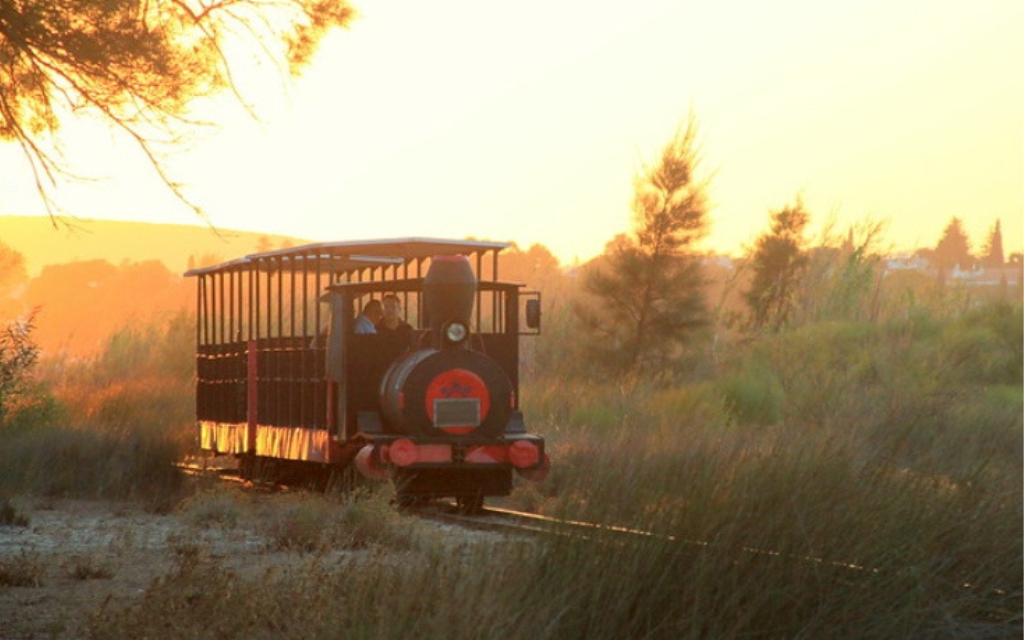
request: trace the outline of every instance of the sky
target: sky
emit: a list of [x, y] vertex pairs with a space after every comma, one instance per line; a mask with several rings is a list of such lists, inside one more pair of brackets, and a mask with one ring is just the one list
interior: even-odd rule
[[[287, 235], [317, 241], [416, 236], [480, 238], [546, 245], [566, 264], [598, 255], [609, 240], [630, 228], [634, 177], [658, 155], [691, 111], [697, 119], [711, 209], [705, 249], [738, 255], [766, 228], [769, 212], [801, 198], [812, 216], [812, 237], [831, 221], [839, 231], [867, 220], [884, 221], [891, 250], [935, 245], [951, 216], [961, 218], [976, 250], [1000, 219], [1006, 252], [1021, 251], [1024, 228], [1024, 3], [998, 0], [969, 3], [881, 0], [844, 3], [803, 0], [694, 2], [643, 0], [627, 3], [524, 0], [515, 4], [472, 1], [353, 0], [360, 17], [326, 41], [314, 64], [280, 96], [258, 82], [242, 89], [259, 101], [259, 122], [225, 104], [210, 109], [222, 127], [174, 159], [177, 173], [217, 227]], [[61, 203], [78, 217], [193, 224], [198, 218], [164, 190], [129, 143], [93, 121], [65, 127], [62, 138], [79, 172], [103, 178], [61, 189]], [[0, 147], [0, 214], [43, 214], [18, 148]]]

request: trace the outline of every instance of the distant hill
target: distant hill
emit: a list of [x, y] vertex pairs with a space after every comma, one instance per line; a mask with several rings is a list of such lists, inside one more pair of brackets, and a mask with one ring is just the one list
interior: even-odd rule
[[198, 262], [214, 257], [224, 260], [231, 259], [260, 250], [307, 243], [308, 241], [284, 236], [219, 229], [215, 232], [206, 226], [96, 220], [75, 220], [71, 229], [61, 226], [55, 228], [49, 217], [0, 215], [0, 241], [24, 256], [29, 277], [37, 276], [44, 266], [78, 261], [103, 259], [116, 266], [125, 262], [162, 261], [172, 272], [181, 273], [188, 269], [190, 257]]

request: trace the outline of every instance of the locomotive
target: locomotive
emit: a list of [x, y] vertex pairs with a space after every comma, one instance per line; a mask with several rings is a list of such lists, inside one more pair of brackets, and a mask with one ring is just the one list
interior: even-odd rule
[[[356, 472], [367, 479], [393, 479], [401, 503], [451, 496], [464, 509], [478, 510], [486, 497], [507, 495], [512, 490], [514, 473], [534, 482], [545, 477], [550, 465], [543, 438], [527, 431], [519, 404], [519, 340], [540, 331], [540, 294], [498, 278], [498, 253], [509, 244], [482, 241], [409, 238], [405, 239], [323, 243], [259, 253], [185, 273], [197, 279], [196, 372], [196, 424], [201, 448], [215, 455], [235, 456], [244, 476], [273, 467], [318, 476]], [[386, 296], [401, 302], [411, 329], [406, 343], [397, 345], [378, 334], [355, 332], [356, 311]]]

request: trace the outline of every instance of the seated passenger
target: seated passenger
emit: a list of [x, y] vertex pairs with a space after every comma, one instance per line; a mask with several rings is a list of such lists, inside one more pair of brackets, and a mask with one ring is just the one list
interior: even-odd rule
[[370, 299], [364, 306], [360, 315], [357, 316], [354, 322], [354, 333], [359, 334], [372, 334], [377, 333], [376, 324], [382, 320], [384, 314], [381, 302], [375, 299]]
[[392, 294], [388, 294], [383, 297], [383, 315], [376, 328], [377, 332], [382, 338], [383, 347], [388, 354], [389, 359], [396, 358], [410, 348], [413, 334], [413, 327], [401, 317], [401, 302], [398, 297]]

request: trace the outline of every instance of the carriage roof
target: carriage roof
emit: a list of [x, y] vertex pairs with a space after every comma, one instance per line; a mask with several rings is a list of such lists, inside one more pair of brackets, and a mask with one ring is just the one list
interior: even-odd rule
[[307, 266], [311, 269], [325, 268], [338, 273], [379, 266], [396, 266], [424, 260], [437, 255], [457, 255], [476, 256], [478, 261], [490, 251], [496, 257], [498, 252], [511, 246], [511, 243], [471, 240], [460, 240], [411, 237], [404, 238], [317, 243], [253, 254], [217, 265], [189, 270], [185, 276], [197, 276], [218, 273], [258, 269], [273, 262], [288, 261], [294, 266]]

